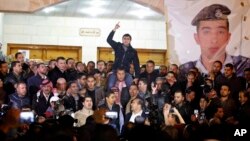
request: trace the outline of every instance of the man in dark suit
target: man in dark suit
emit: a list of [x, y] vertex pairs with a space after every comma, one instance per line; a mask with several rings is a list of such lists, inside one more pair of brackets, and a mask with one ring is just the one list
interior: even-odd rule
[[151, 90], [151, 84], [153, 81], [154, 83], [156, 79], [159, 75], [160, 74], [156, 71], [155, 70], [155, 62], [152, 60], [148, 60], [146, 63], [146, 71], [142, 73], [141, 73], [139, 78], [141, 79], [142, 78], [146, 78], [147, 80], [148, 89]]
[[147, 116], [146, 115], [144, 111], [144, 104], [143, 99], [139, 98], [136, 98], [132, 100], [131, 107], [131, 112], [126, 115], [125, 118], [125, 122], [123, 123], [127, 124], [129, 122], [135, 123], [135, 120], [137, 116], [145, 117], [144, 118], [145, 120]]
[[239, 78], [241, 83], [242, 88], [240, 89], [243, 90], [250, 91], [250, 68], [246, 68], [244, 71], [244, 76]]
[[40, 63], [38, 64], [37, 65], [37, 74], [29, 78], [28, 77], [27, 83], [28, 89], [28, 93], [31, 99], [32, 99], [37, 92], [40, 88], [40, 86], [43, 80], [46, 79], [47, 79], [46, 73], [47, 75], [47, 70], [45, 65], [44, 63]]
[[4, 83], [4, 89], [8, 95], [14, 93], [15, 91], [15, 85], [19, 82], [23, 81], [24, 82], [26, 81], [24, 77], [23, 76], [23, 70], [21, 64], [21, 62], [17, 61], [12, 61], [11, 64], [10, 72], [7, 76]]
[[3, 81], [4, 82], [8, 74], [8, 63], [4, 61], [1, 61], [0, 59], [0, 77], [1, 81]]
[[78, 93], [78, 87], [76, 82], [74, 81], [69, 81], [67, 85], [67, 94], [63, 97], [63, 101], [65, 109], [71, 110], [71, 111], [75, 112], [81, 109], [82, 109], [83, 106], [81, 100], [82, 102], [80, 95]]
[[99, 106], [97, 105], [100, 105], [103, 100], [104, 100], [105, 96], [103, 87], [97, 87], [96, 84], [96, 80], [93, 75], [89, 75], [88, 77], [87, 75], [87, 89], [86, 96], [90, 96], [92, 98], [93, 102], [93, 110], [97, 110], [95, 109]]
[[67, 70], [66, 65], [66, 61], [64, 57], [58, 57], [56, 60], [56, 64], [55, 68], [50, 71], [49, 70], [48, 77], [52, 82], [53, 86], [56, 87], [56, 83], [59, 77], [60, 78], [65, 78], [67, 81], [66, 68]]

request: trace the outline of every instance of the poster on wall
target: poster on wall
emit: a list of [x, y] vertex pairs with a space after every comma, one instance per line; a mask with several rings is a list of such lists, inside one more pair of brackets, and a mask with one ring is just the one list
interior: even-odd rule
[[30, 56], [30, 51], [28, 50], [18, 50], [19, 53], [20, 51], [23, 55], [25, 59], [25, 61], [29, 60]]
[[250, 21], [250, 0], [174, 0], [165, 0], [165, 7], [168, 13], [166, 21], [168, 25], [168, 39], [169, 43], [168, 50], [170, 53], [169, 59], [170, 63], [175, 63], [179, 65], [182, 74], [186, 74], [190, 68], [197, 67], [201, 73], [205, 75], [209, 73], [212, 68], [213, 61], [221, 61], [223, 65], [228, 63], [232, 63], [238, 76], [242, 76], [245, 68], [250, 67], [250, 27], [249, 29]]

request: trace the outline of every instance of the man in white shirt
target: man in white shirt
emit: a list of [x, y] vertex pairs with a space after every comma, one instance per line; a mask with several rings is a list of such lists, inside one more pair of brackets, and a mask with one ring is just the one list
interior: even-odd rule
[[141, 116], [145, 118], [146, 118], [146, 115], [144, 111], [143, 110], [144, 104], [142, 99], [140, 98], [134, 98], [136, 99], [132, 100], [131, 107], [131, 112], [126, 115], [125, 122], [126, 123], [130, 122], [135, 123], [135, 119], [137, 116]]

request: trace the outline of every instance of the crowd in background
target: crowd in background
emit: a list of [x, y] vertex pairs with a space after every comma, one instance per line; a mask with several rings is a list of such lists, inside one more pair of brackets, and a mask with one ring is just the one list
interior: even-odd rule
[[[182, 74], [179, 71], [178, 65], [174, 64], [168, 66], [160, 65], [157, 69], [154, 60], [148, 60], [145, 65], [141, 65], [139, 76], [135, 76], [135, 70], [132, 63], [129, 70], [123, 67], [112, 69], [113, 61], [106, 62], [100, 59], [96, 62], [90, 61], [86, 64], [81, 61], [77, 62], [72, 58], [59, 57], [54, 60], [50, 60], [48, 63], [29, 61], [25, 63], [23, 54], [19, 52], [15, 54], [15, 60], [9, 64], [3, 60], [0, 63], [0, 103], [1, 109], [0, 132], [1, 140], [32, 140], [36, 141], [49, 140], [73, 140], [86, 141], [109, 140], [171, 140], [175, 141], [215, 139], [226, 141], [231, 141], [236, 129], [243, 129], [247, 128], [250, 122], [250, 93], [250, 68], [244, 68], [244, 76], [237, 76], [234, 72], [235, 67], [231, 64], [222, 65], [221, 61], [215, 61], [209, 74], [203, 74], [195, 67]], [[20, 114], [24, 112], [33, 112], [35, 121], [29, 118], [20, 123]], [[110, 84], [110, 75], [115, 75], [115, 77]], [[128, 74], [134, 78], [127, 82]]]

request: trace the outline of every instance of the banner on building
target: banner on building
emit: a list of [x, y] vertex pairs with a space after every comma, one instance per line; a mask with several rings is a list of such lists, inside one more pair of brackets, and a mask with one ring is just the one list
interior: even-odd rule
[[[211, 69], [211, 65], [214, 61], [219, 60], [224, 64], [229, 63], [233, 64], [238, 75], [242, 75], [244, 68], [249, 67], [250, 61], [250, 27], [249, 29], [250, 21], [250, 0], [178, 0], [165, 0], [165, 7], [168, 14], [167, 15], [166, 21], [168, 25], [168, 42], [169, 62], [181, 65], [181, 68], [187, 70], [192, 67], [196, 67], [203, 73], [208, 73]], [[227, 29], [227, 19], [229, 23], [228, 30]]]

